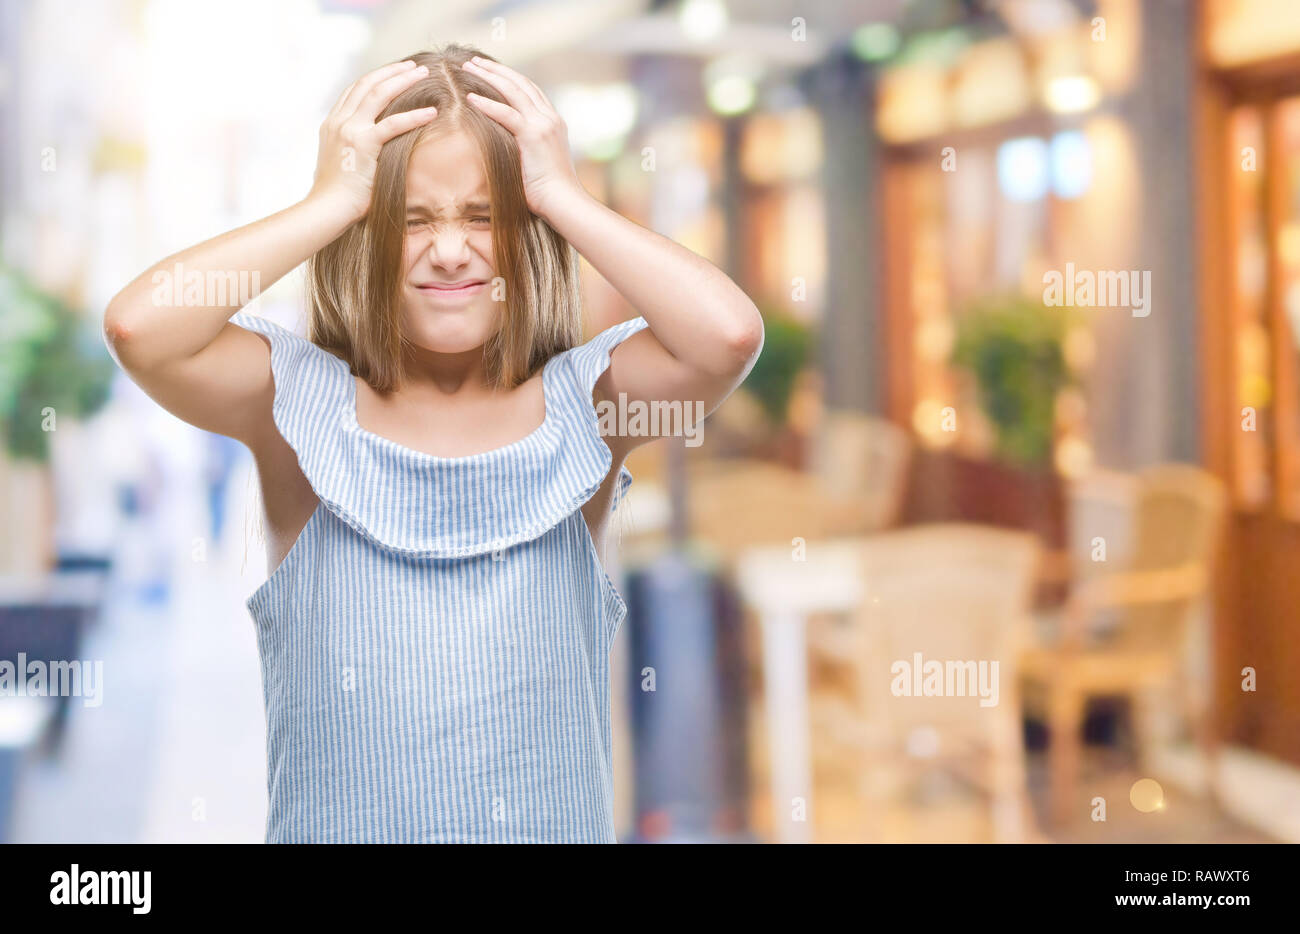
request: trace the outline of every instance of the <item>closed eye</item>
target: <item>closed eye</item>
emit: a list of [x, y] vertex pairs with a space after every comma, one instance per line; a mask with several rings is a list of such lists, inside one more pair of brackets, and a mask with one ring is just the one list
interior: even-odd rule
[[[408, 228], [418, 227], [427, 225], [431, 223], [430, 221], [418, 219], [409, 219], [406, 223]], [[490, 224], [491, 220], [489, 216], [473, 216], [467, 219], [472, 223], [479, 224]]]

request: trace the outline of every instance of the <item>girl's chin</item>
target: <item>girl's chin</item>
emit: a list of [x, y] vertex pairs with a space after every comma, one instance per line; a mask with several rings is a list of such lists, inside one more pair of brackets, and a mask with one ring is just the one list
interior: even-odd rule
[[494, 316], [490, 314], [476, 313], [474, 309], [468, 308], [461, 311], [423, 311], [407, 322], [406, 334], [408, 342], [424, 351], [442, 354], [464, 353], [482, 347], [495, 333]]

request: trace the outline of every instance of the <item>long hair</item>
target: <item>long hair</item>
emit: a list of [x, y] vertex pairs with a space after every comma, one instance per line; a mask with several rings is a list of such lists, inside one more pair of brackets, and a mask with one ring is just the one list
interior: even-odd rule
[[417, 52], [406, 59], [428, 67], [429, 75], [397, 96], [378, 117], [433, 106], [439, 111], [433, 121], [387, 141], [379, 153], [370, 207], [367, 214], [307, 261], [309, 339], [348, 362], [353, 372], [381, 394], [393, 391], [403, 382], [404, 336], [401, 332], [402, 270], [407, 169], [413, 149], [430, 133], [456, 129], [466, 132], [479, 146], [488, 183], [492, 217], [493, 262], [498, 279], [491, 287], [504, 301], [501, 329], [485, 344], [485, 368], [490, 386], [512, 389], [533, 375], [548, 358], [580, 343], [582, 333], [578, 253], [554, 229], [528, 209], [523, 188], [518, 146], [513, 134], [465, 100], [467, 91], [504, 102], [498, 90], [459, 66], [473, 56], [496, 60], [472, 47], [453, 44], [434, 51]]

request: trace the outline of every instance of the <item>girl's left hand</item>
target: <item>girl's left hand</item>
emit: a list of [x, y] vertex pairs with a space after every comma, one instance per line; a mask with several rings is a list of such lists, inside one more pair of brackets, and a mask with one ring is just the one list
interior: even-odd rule
[[556, 201], [586, 192], [578, 179], [570, 156], [566, 124], [544, 94], [531, 80], [500, 63], [476, 57], [462, 65], [468, 72], [492, 85], [508, 103], [503, 103], [471, 92], [467, 96], [471, 103], [515, 135], [520, 151], [523, 186], [529, 210], [545, 219]]

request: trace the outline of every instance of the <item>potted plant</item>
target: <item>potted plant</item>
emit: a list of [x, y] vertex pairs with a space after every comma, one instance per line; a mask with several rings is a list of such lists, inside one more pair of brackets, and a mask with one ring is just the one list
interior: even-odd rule
[[769, 438], [765, 445], [767, 453], [790, 466], [797, 467], [802, 461], [802, 440], [788, 422], [790, 404], [801, 377], [805, 373], [815, 334], [807, 325], [783, 312], [765, 309], [763, 314], [765, 335], [763, 349], [742, 386], [743, 390], [754, 399], [767, 422]]
[[1071, 382], [1063, 347], [1068, 321], [1062, 310], [1018, 296], [988, 299], [976, 304], [959, 318], [952, 360], [953, 365], [970, 373], [975, 382], [981, 408], [994, 428], [997, 456], [1010, 464], [1035, 469], [1049, 468], [1053, 458], [1055, 434], [1055, 405], [1058, 393]]
[[38, 288], [26, 275], [0, 265], [0, 438], [4, 446], [0, 461], [0, 487], [6, 499], [1, 501], [10, 545], [3, 562], [7, 570], [38, 573], [52, 566], [55, 507], [50, 463], [50, 435], [61, 419], [81, 419], [95, 412], [106, 400], [115, 368], [95, 330], [74, 308]]
[[1064, 516], [1059, 479], [1054, 470], [1056, 403], [1059, 393], [1072, 382], [1063, 347], [1070, 321], [1068, 308], [1050, 307], [1021, 295], [992, 296], [976, 303], [959, 317], [951, 364], [972, 377], [980, 407], [992, 427], [995, 463], [970, 465], [971, 480], [965, 486], [978, 511], [988, 513], [971, 518], [989, 519], [1033, 529], [1054, 545], [1062, 541]]

